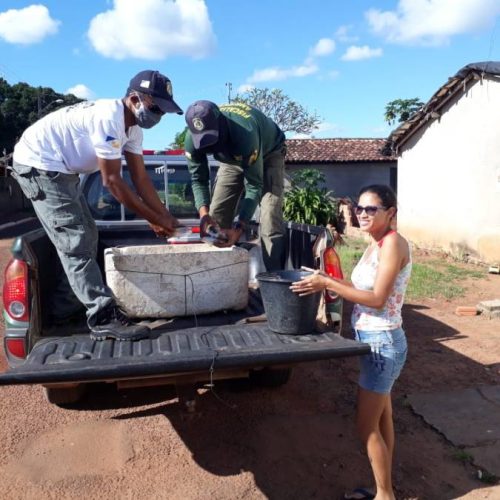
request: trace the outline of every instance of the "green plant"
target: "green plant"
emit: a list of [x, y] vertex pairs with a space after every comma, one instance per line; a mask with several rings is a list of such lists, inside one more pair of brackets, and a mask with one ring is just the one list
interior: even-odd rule
[[313, 169], [303, 169], [296, 172], [291, 175], [291, 188], [285, 193], [284, 200], [284, 217], [288, 220], [299, 223], [325, 226], [329, 223], [335, 223], [336, 219], [337, 204], [333, 197], [333, 193], [325, 188], [319, 186], [325, 184], [325, 179], [324, 175], [321, 171]]
[[468, 464], [473, 462], [473, 458], [469, 453], [462, 449], [458, 449], [453, 453], [453, 458], [459, 461], [464, 464]]

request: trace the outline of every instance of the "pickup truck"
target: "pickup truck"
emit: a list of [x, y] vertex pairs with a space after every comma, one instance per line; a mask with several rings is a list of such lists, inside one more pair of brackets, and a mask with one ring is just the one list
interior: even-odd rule
[[[9, 369], [0, 375], [0, 385], [15, 384], [38, 384], [43, 386], [48, 402], [60, 405], [75, 403], [94, 382], [114, 383], [119, 388], [174, 384], [178, 388], [179, 400], [193, 407], [197, 387], [222, 379], [248, 377], [257, 384], [265, 386], [278, 386], [288, 382], [292, 365], [309, 361], [366, 354], [370, 346], [340, 336], [342, 301], [339, 297], [325, 296], [323, 312], [327, 328], [307, 335], [283, 335], [271, 331], [266, 321], [258, 288], [249, 282], [249, 307], [243, 311], [225, 311], [194, 317], [179, 317], [167, 320], [152, 319], [143, 321], [152, 329], [151, 338], [133, 342], [95, 341], [90, 339], [84, 316], [64, 325], [51, 324], [48, 299], [55, 285], [54, 277], [63, 272], [56, 252], [42, 228], [17, 237], [12, 246], [12, 257], [5, 270], [3, 301], [5, 326], [4, 349]], [[98, 259], [102, 269], [104, 249], [118, 246], [167, 244], [157, 238], [144, 220], [140, 220], [114, 199], [103, 185], [98, 172], [82, 178], [81, 186], [99, 230]], [[145, 157], [146, 167], [161, 198], [184, 226], [192, 228], [192, 235], [187, 241], [196, 241], [198, 222], [185, 157], [153, 154]], [[322, 227], [287, 223], [288, 248], [287, 267], [294, 270], [303, 266], [321, 268], [334, 275], [340, 272], [340, 264], [329, 231]], [[249, 275], [252, 279], [262, 267], [258, 244], [241, 243], [251, 254]], [[258, 225], [251, 224], [246, 238], [251, 242], [257, 235]], [[215, 178], [218, 163], [211, 161], [211, 180]], [[122, 177], [130, 183], [130, 175], [123, 164]]]

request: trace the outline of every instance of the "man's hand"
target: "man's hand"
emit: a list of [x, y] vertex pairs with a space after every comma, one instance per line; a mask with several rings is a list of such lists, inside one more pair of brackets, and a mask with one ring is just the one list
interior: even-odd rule
[[240, 229], [228, 229], [223, 231], [223, 234], [227, 237], [227, 241], [215, 241], [214, 245], [221, 248], [228, 247], [235, 245], [239, 240], [244, 230]]
[[169, 213], [166, 213], [161, 220], [161, 224], [156, 224], [150, 223], [150, 227], [151, 227], [158, 237], [170, 237], [174, 235], [177, 227], [180, 225], [177, 219]]
[[208, 236], [212, 236], [209, 231], [209, 228], [214, 228], [215, 232], [220, 232], [220, 227], [216, 221], [208, 214], [201, 216], [200, 223], [200, 235], [201, 237]]

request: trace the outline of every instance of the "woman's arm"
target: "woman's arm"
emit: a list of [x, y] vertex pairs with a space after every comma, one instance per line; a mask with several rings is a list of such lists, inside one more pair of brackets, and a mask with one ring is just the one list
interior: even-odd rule
[[382, 308], [385, 304], [393, 288], [395, 280], [401, 269], [403, 264], [407, 258], [408, 253], [407, 242], [397, 234], [385, 239], [383, 247], [379, 250], [379, 264], [373, 290], [359, 290], [350, 285], [327, 276], [323, 273], [316, 271], [313, 275], [305, 277], [301, 281], [293, 283], [290, 288], [301, 296], [306, 295], [327, 289], [333, 291], [349, 301], [377, 309]]

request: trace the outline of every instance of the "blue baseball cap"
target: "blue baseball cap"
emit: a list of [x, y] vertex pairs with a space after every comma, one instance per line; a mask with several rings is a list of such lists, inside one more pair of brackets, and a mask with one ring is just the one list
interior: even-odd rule
[[140, 72], [131, 79], [128, 88], [128, 94], [131, 91], [136, 91], [141, 93], [150, 95], [153, 99], [154, 103], [165, 113], [172, 113], [183, 114], [182, 109], [177, 105], [173, 99], [172, 85], [170, 80], [164, 75], [157, 71], [151, 70], [146, 70]]
[[219, 132], [220, 122], [219, 118], [221, 113], [217, 105], [210, 101], [200, 100], [191, 104], [186, 110], [185, 119], [189, 129], [192, 135], [193, 143], [196, 149], [201, 149], [215, 144], [219, 139]]

